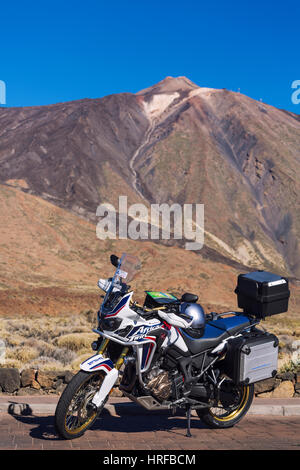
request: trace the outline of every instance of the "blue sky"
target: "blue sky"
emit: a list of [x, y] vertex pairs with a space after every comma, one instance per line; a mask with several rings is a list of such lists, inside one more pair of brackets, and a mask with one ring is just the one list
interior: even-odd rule
[[22, 1], [2, 3], [0, 7], [0, 80], [6, 81], [6, 106], [23, 106], [47, 104], [84, 98], [94, 98], [121, 92], [136, 92], [153, 84], [168, 76], [186, 76], [200, 86], [229, 89], [243, 93], [253, 98], [300, 114], [300, 106], [292, 103], [292, 82], [300, 79], [300, 1], [273, 2], [256, 0], [203, 2], [192, 0], [116, 1], [88, 0], [28, 2]]

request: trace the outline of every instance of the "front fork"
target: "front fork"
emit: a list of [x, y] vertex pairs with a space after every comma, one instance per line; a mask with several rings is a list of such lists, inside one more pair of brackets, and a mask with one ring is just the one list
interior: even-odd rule
[[[124, 347], [120, 355], [113, 368], [111, 368], [107, 362], [99, 362], [99, 365], [95, 367], [105, 371], [106, 375], [101, 385], [100, 389], [96, 393], [93, 398], [92, 403], [98, 408], [102, 405], [107, 395], [111, 392], [113, 387], [117, 380], [119, 374], [119, 370], [123, 364], [125, 358], [128, 353], [129, 349], [128, 347]], [[98, 351], [96, 355], [102, 356], [106, 350], [110, 340], [106, 338], [104, 338]]]

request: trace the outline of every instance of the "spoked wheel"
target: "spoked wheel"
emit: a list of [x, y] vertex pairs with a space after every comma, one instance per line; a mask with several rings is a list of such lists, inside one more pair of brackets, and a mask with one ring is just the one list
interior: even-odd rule
[[[67, 439], [72, 439], [82, 436], [87, 429], [91, 427], [99, 414], [99, 411], [95, 411], [92, 407], [87, 406], [92, 400], [95, 394], [99, 390], [104, 378], [104, 374], [101, 372], [88, 373], [80, 370], [72, 379], [60, 397], [55, 414], [55, 428], [60, 437]], [[105, 403], [103, 403], [102, 410], [103, 408]]]
[[254, 384], [246, 385], [236, 385], [229, 379], [223, 382], [220, 389], [220, 393], [218, 405], [214, 407], [205, 410], [199, 409], [197, 413], [201, 420], [211, 427], [216, 428], [228, 428], [237, 424], [248, 411], [252, 403], [254, 395]]

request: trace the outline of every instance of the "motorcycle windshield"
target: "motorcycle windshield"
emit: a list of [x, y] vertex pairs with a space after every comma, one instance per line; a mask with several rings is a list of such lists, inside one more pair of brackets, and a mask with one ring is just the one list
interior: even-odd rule
[[126, 284], [132, 280], [141, 269], [141, 264], [140, 259], [130, 254], [124, 253], [120, 259], [118, 267], [115, 272], [110, 286], [107, 292], [105, 297], [101, 308], [101, 312], [104, 316], [112, 312], [113, 310], [119, 303], [126, 292]]
[[114, 278], [119, 279], [124, 279], [124, 282], [127, 283], [131, 281], [141, 269], [141, 263], [139, 259], [135, 256], [128, 254], [124, 253], [121, 258], [120, 261], [119, 265], [115, 273]]

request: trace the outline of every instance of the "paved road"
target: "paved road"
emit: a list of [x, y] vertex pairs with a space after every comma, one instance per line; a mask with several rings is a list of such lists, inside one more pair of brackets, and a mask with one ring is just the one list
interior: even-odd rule
[[192, 417], [192, 438], [185, 437], [186, 429], [186, 419], [182, 416], [173, 416], [169, 413], [162, 415], [156, 412], [147, 412], [137, 415], [126, 413], [122, 415], [112, 414], [106, 409], [104, 416], [96, 421], [91, 430], [87, 431], [84, 436], [78, 439], [69, 441], [59, 440], [55, 434], [53, 424], [53, 415], [12, 415], [5, 413], [0, 413], [0, 449], [36, 449], [43, 450], [52, 449], [117, 450], [203, 450], [300, 450], [300, 416], [247, 416], [236, 426], [227, 430], [213, 430], [208, 428], [196, 417]]

